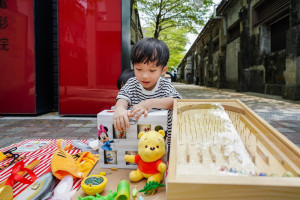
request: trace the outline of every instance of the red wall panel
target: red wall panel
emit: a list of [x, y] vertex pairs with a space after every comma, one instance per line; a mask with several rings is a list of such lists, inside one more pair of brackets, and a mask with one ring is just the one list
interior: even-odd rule
[[91, 0], [84, 1], [74, 0], [60, 0], [58, 5], [59, 61], [59, 110], [60, 114], [85, 114], [95, 114], [104, 109], [110, 108], [115, 102], [115, 98], [118, 92], [116, 84], [118, 76], [121, 72], [121, 1], [101, 0], [103, 1]]
[[35, 62], [34, 58], [35, 54], [34, 47], [34, 35], [33, 4], [33, 0], [20, 1], [18, 0], [10, 0], [1, 3], [0, 14], [0, 62], [0, 72], [1, 76], [0, 81], [0, 113], [17, 113], [28, 114], [35, 113], [36, 109], [35, 88]]

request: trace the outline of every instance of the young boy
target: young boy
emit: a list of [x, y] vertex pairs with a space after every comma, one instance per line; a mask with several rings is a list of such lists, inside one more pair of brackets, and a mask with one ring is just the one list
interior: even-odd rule
[[[136, 120], [144, 113], [145, 118], [151, 109], [168, 109], [168, 119], [167, 142], [168, 146], [170, 145], [172, 121], [172, 111], [174, 99], [181, 99], [181, 96], [172, 85], [172, 84], [162, 77], [167, 71], [167, 64], [169, 57], [169, 50], [167, 46], [163, 41], [153, 38], [144, 38], [138, 42], [132, 47], [131, 56], [135, 77], [129, 79], [125, 85], [121, 89], [118, 94], [116, 106], [114, 114], [114, 125], [117, 130], [122, 131], [129, 127], [129, 117], [135, 116]], [[129, 106], [133, 106], [132, 111], [127, 110]]]

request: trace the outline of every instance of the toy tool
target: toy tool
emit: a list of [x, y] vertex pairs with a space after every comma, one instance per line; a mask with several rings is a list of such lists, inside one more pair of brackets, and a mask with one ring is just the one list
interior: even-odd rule
[[73, 177], [70, 175], [68, 175], [64, 177], [55, 188], [53, 193], [54, 193], [52, 197], [48, 200], [70, 200], [74, 194], [75, 194], [76, 190], [72, 190], [73, 184]]
[[4, 152], [0, 152], [0, 162], [8, 158], [14, 158], [14, 159], [20, 156], [18, 154], [14, 154], [13, 151], [17, 150], [17, 147], [14, 147]]
[[0, 171], [3, 170], [8, 167], [15, 163], [16, 163], [26, 158], [26, 156], [24, 155], [20, 157], [19, 158], [19, 154], [12, 154], [13, 160], [11, 162], [4, 165], [0, 167]]
[[[34, 160], [24, 167], [27, 169], [32, 170], [38, 165], [40, 161], [36, 159], [37, 160]], [[27, 175], [27, 171], [25, 170], [19, 170], [21, 171], [17, 172], [18, 175], [23, 176]], [[0, 187], [6, 184], [7, 180], [7, 179], [3, 181], [0, 185]]]
[[99, 175], [92, 175], [87, 177], [82, 180], [81, 184], [82, 190], [83, 190], [85, 194], [90, 195], [94, 195], [97, 193], [101, 193], [104, 189], [107, 183], [107, 179], [105, 176], [105, 172], [100, 172]]
[[12, 200], [13, 198], [13, 191], [12, 187], [11, 187], [7, 185], [2, 185], [4, 186], [0, 186], [0, 199], [3, 200], [1, 199], [6, 200]]
[[51, 195], [53, 187], [54, 189], [55, 183], [55, 178], [50, 171], [49, 173], [44, 174], [40, 177], [32, 184], [28, 187], [14, 199], [17, 200], [45, 200], [49, 198]]

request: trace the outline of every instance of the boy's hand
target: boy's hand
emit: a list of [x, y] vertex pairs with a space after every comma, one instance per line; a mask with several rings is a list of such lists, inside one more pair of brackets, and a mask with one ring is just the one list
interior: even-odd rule
[[119, 130], [120, 131], [124, 131], [128, 128], [130, 127], [129, 122], [128, 115], [128, 111], [126, 109], [119, 107], [120, 108], [116, 108], [114, 114], [113, 118], [114, 122], [114, 125], [115, 129]]
[[146, 101], [143, 101], [138, 104], [134, 105], [132, 110], [128, 112], [128, 117], [132, 117], [136, 115], [136, 120], [138, 120], [143, 113], [146, 118], [148, 113], [151, 109], [152, 108], [150, 103], [149, 100], [144, 100]]

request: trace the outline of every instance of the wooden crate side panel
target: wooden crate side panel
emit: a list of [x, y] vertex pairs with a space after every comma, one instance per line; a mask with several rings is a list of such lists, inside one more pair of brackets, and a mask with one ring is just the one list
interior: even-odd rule
[[300, 148], [298, 147], [288, 139], [282, 134], [270, 125], [264, 119], [259, 116], [253, 111], [243, 103], [239, 101], [241, 106], [247, 110], [247, 111], [245, 114], [246, 117], [254, 124], [265, 134], [268, 136], [273, 136], [282, 143], [296, 155], [298, 160], [300, 157]]
[[180, 99], [175, 101], [178, 101], [177, 108], [180, 108], [186, 106], [195, 106], [204, 104], [219, 103], [226, 107], [232, 107], [236, 110], [243, 112], [244, 108], [242, 105], [240, 105], [238, 100], [232, 99]]
[[261, 199], [268, 200], [299, 199], [300, 191], [298, 187], [281, 187], [267, 186], [243, 185], [236, 185], [204, 184], [200, 184], [178, 183], [170, 183], [169, 181], [167, 191], [167, 200], [177, 200], [187, 199], [191, 200], [198, 199], [231, 200], [241, 200], [239, 199], [248, 200], [254, 200]]
[[171, 180], [176, 178], [176, 157], [177, 153], [176, 148], [177, 144], [178, 126], [177, 110], [178, 104], [177, 100], [175, 100], [173, 106], [173, 113], [172, 128], [171, 143], [169, 160], [168, 175], [168, 179]]
[[245, 114], [245, 119], [246, 119], [252, 123], [252, 126], [254, 130], [264, 137], [268, 138], [268, 140], [272, 142], [274, 146], [278, 147], [280, 150], [282, 152], [288, 157], [298, 166], [300, 166], [300, 149], [294, 144], [279, 132], [268, 124], [268, 123], [251, 111], [247, 110]]
[[[253, 134], [257, 134], [255, 135], [265, 148], [266, 147], [271, 154], [270, 156], [274, 157], [280, 163], [284, 166], [286, 170], [291, 172], [300, 176], [300, 160], [295, 158], [292, 151], [288, 148], [280, 141], [276, 138], [272, 137], [271, 139], [272, 134], [269, 133], [269, 134], [265, 131], [264, 133], [259, 130], [252, 122], [243, 116], [239, 117], [243, 123], [244, 122], [249, 129], [250, 129]], [[281, 176], [284, 172], [280, 174]], [[289, 152], [288, 154], [286, 153]]]

